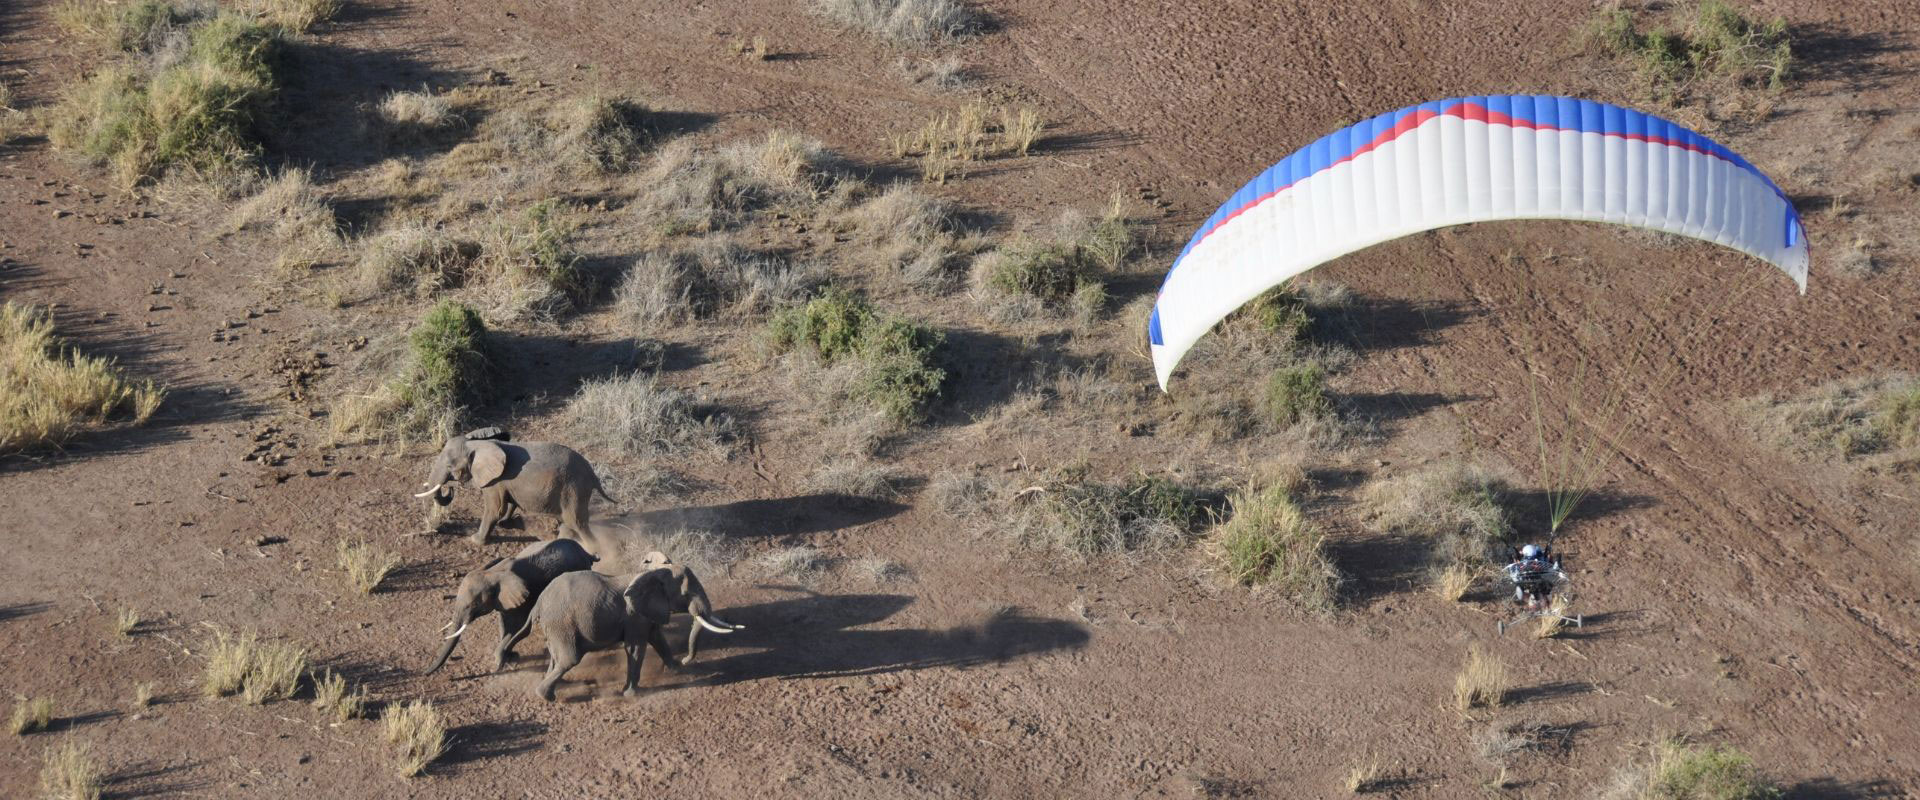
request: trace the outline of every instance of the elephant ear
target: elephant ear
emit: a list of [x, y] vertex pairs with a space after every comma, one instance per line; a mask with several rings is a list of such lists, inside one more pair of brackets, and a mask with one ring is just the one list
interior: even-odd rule
[[501, 427], [484, 427], [466, 433], [463, 437], [468, 440], [491, 440], [506, 441], [510, 440], [510, 433]]
[[666, 570], [654, 570], [636, 575], [623, 592], [629, 613], [639, 615], [656, 625], [668, 625], [672, 612], [672, 604], [668, 597], [666, 585], [669, 576]]
[[499, 480], [504, 473], [506, 466], [506, 451], [491, 440], [476, 440], [471, 443], [471, 468], [470, 475], [471, 485], [477, 488], [484, 488]]
[[502, 607], [509, 609], [520, 608], [526, 604], [530, 596], [530, 589], [524, 580], [510, 570], [505, 570], [499, 581], [499, 601]]

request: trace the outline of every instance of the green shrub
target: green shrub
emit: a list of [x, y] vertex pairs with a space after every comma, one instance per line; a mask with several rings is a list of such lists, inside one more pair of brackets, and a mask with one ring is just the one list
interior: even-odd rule
[[1056, 305], [1067, 303], [1083, 284], [1098, 281], [1098, 263], [1090, 250], [1076, 243], [1034, 243], [1014, 250], [998, 262], [988, 279], [989, 285], [1007, 293], [1033, 296], [1049, 304]]
[[1265, 411], [1272, 424], [1278, 427], [1287, 427], [1296, 423], [1326, 416], [1332, 411], [1332, 404], [1327, 395], [1325, 370], [1316, 362], [1307, 361], [1288, 366], [1275, 371], [1269, 378], [1265, 398]]
[[908, 318], [878, 315], [862, 297], [831, 286], [808, 303], [777, 312], [769, 321], [770, 340], [778, 350], [806, 349], [829, 363], [852, 357], [863, 365], [856, 393], [889, 417], [901, 423], [921, 420], [928, 405], [938, 397], [948, 375], [938, 364], [945, 334]]
[[1763, 22], [1754, 20], [1725, 0], [1701, 0], [1681, 33], [1662, 26], [1641, 35], [1633, 11], [1617, 7], [1599, 12], [1585, 29], [1585, 37], [1601, 52], [1637, 62], [1643, 75], [1658, 92], [1676, 92], [1682, 85], [1704, 77], [1717, 77], [1745, 84], [1765, 84], [1769, 89], [1780, 90], [1792, 69], [1792, 47], [1785, 20], [1779, 17]]
[[1760, 776], [1751, 758], [1733, 748], [1717, 746], [1696, 747], [1671, 739], [1660, 745], [1655, 767], [1644, 797], [1650, 800], [1766, 800], [1783, 796], [1781, 790]]
[[450, 300], [443, 300], [431, 310], [409, 336], [413, 363], [410, 381], [426, 400], [458, 403], [484, 401], [487, 397], [486, 379], [491, 371], [486, 328], [478, 313], [472, 308]]
[[584, 297], [588, 289], [584, 274], [579, 268], [581, 257], [573, 247], [571, 226], [564, 224], [558, 216], [558, 201], [548, 198], [529, 207], [525, 215], [525, 227], [521, 240], [532, 272], [550, 286], [576, 299]]
[[120, 49], [141, 49], [121, 45], [141, 35], [139, 26], [187, 24], [187, 47], [178, 60], [144, 59], [131, 64], [165, 66], [108, 66], [81, 84], [49, 113], [48, 135], [56, 146], [76, 153], [94, 164], [111, 166], [122, 181], [130, 186], [178, 167], [218, 174], [251, 165], [259, 150], [255, 130], [265, 119], [277, 90], [281, 29], [238, 14], [221, 13], [188, 21], [178, 14], [147, 19], [152, 3], [112, 12], [107, 33]]
[[1235, 493], [1229, 500], [1232, 515], [1215, 531], [1215, 551], [1233, 583], [1253, 587], [1265, 586], [1278, 589], [1310, 608], [1329, 611], [1335, 602], [1339, 576], [1325, 552], [1325, 534], [1307, 518], [1283, 483], [1256, 489], [1251, 488]]

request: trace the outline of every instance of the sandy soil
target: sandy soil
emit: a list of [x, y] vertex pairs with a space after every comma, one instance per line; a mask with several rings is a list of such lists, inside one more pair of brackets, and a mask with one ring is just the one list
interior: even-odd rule
[[[1513, 796], [1589, 796], [1658, 737], [1680, 732], [1738, 745], [1802, 797], [1882, 797], [1920, 793], [1920, 611], [1913, 483], [1795, 461], [1756, 442], [1727, 411], [1732, 400], [1890, 368], [1920, 370], [1912, 192], [1874, 182], [1881, 169], [1909, 169], [1920, 122], [1913, 2], [1838, 4], [1792, 0], [1765, 4], [1794, 23], [1806, 67], [1764, 123], [1722, 123], [1720, 134], [1806, 204], [1817, 256], [1806, 297], [1766, 267], [1729, 251], [1567, 223], [1490, 224], [1409, 237], [1324, 268], [1364, 299], [1351, 324], [1361, 359], [1337, 387], [1376, 419], [1382, 436], [1313, 462], [1351, 597], [1331, 619], [1216, 585], [1194, 551], [1081, 567], [1029, 563], [909, 495], [896, 503], [845, 500], [805, 489], [812, 448], [805, 419], [762, 419], [747, 455], [695, 468], [705, 486], [682, 504], [600, 511], [645, 532], [692, 517], [726, 532], [748, 553], [807, 543], [844, 558], [878, 554], [911, 568], [913, 581], [872, 584], [840, 569], [809, 588], [761, 581], [745, 568], [705, 576], [726, 617], [750, 629], [710, 643], [684, 672], [648, 670], [642, 697], [619, 698], [620, 663], [603, 653], [574, 670], [551, 706], [531, 697], [543, 653], [490, 677], [472, 640], [439, 675], [420, 676], [457, 575], [546, 531], [539, 520], [478, 552], [457, 530], [426, 536], [414, 487], [424, 461], [367, 448], [330, 449], [308, 412], [332, 391], [352, 332], [266, 279], [269, 252], [194, 205], [131, 199], [36, 142], [0, 150], [0, 295], [51, 304], [68, 335], [174, 387], [151, 426], [0, 463], [6, 559], [0, 562], [0, 694], [54, 697], [56, 732], [0, 741], [0, 783], [8, 797], [31, 793], [40, 750], [63, 735], [89, 740], [110, 768], [114, 796], [579, 796], [665, 788], [715, 796], [1333, 796], [1354, 764], [1377, 758], [1398, 797], [1477, 797], [1496, 770], [1476, 755], [1472, 734], [1493, 725], [1536, 720], [1567, 731], [1563, 745], [1513, 763]], [[955, 47], [991, 91], [1039, 105], [1056, 124], [1037, 158], [1001, 163], [942, 190], [1014, 227], [1122, 190], [1164, 213], [1152, 265], [1245, 178], [1326, 129], [1413, 101], [1477, 92], [1562, 92], [1635, 102], [1629, 82], [1566, 44], [1587, 3], [1178, 3], [1123, 0], [1091, 8], [1050, 1], [992, 5], [997, 30]], [[792, 4], [457, 3], [358, 4], [318, 33], [313, 79], [294, 88], [311, 132], [281, 144], [289, 161], [355, 166], [329, 131], [337, 113], [394, 88], [459, 82], [490, 67], [562, 88], [602, 81], [710, 121], [704, 136], [801, 129], [860, 162], [884, 163], [883, 137], [959, 101], [905, 85], [891, 48], [827, 27]], [[1417, 547], [1363, 529], [1352, 506], [1365, 482], [1465, 452], [1525, 475], [1535, 460], [1528, 375], [1573, 375], [1583, 365], [1626, 388], [1616, 461], [1568, 534], [1586, 627], [1553, 641], [1494, 636], [1497, 602], [1444, 603], [1418, 588]], [[432, 698], [453, 723], [454, 749], [421, 780], [394, 778], [374, 723], [323, 724], [303, 705], [201, 700], [195, 689], [208, 624], [251, 627], [298, 642], [384, 699]], [[1010, 440], [973, 420], [1007, 399], [995, 362], [1013, 349], [979, 335], [953, 409], [888, 457], [913, 474], [1086, 459], [1116, 475], [1142, 462], [1206, 450], [1167, 432], [1129, 438], [1108, 419]], [[0, 20], [0, 72], [30, 102], [47, 100], [80, 69], [37, 1]], [[607, 323], [590, 315], [540, 350], [524, 392], [564, 397], [580, 377], [609, 370]], [[1519, 687], [1504, 708], [1464, 714], [1451, 709], [1451, 683], [1469, 643], [1506, 660]], [[409, 561], [381, 593], [346, 593], [332, 566], [336, 540], [376, 537]], [[671, 374], [745, 407], [785, 386], [780, 375], [712, 358]], [[1885, 242], [1886, 271], [1866, 279], [1835, 275], [1832, 263], [1855, 235]], [[733, 57], [725, 43], [762, 33], [785, 55], [764, 63]], [[107, 618], [123, 605], [157, 618], [128, 639], [111, 636]], [[915, 309], [958, 330], [978, 325], [962, 302]], [[501, 407], [520, 438], [541, 438], [547, 418]], [[158, 681], [159, 705], [130, 709], [134, 682]]]

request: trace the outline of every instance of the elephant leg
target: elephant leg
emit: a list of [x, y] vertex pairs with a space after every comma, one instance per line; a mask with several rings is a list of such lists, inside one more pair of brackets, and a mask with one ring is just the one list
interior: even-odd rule
[[639, 642], [627, 642], [624, 648], [627, 657], [626, 682], [622, 692], [623, 696], [631, 697], [637, 694], [639, 678], [641, 671], [645, 649], [645, 645]]
[[572, 539], [583, 543], [588, 540], [589, 521], [588, 501], [585, 497], [570, 504], [562, 509], [559, 536]]
[[498, 672], [516, 658], [512, 648], [523, 640], [527, 632], [524, 625], [529, 609], [504, 610], [500, 613], [502, 629], [502, 633], [496, 653], [494, 671]]
[[549, 653], [550, 663], [544, 678], [536, 688], [536, 696], [551, 703], [554, 699], [554, 687], [565, 673], [581, 661], [581, 653], [573, 643], [564, 641], [555, 641], [549, 643]]
[[695, 657], [697, 644], [697, 640], [702, 630], [702, 626], [696, 620], [689, 618], [689, 630], [687, 642], [687, 652], [685, 657], [683, 663], [692, 663]]
[[677, 668], [683, 666], [684, 662], [674, 657], [664, 633], [664, 626], [650, 625], [647, 637], [647, 642], [660, 657], [664, 665]]
[[495, 525], [505, 515], [508, 501], [504, 491], [482, 491], [483, 503], [482, 513], [478, 529], [471, 539], [474, 544], [481, 545], [486, 544]]

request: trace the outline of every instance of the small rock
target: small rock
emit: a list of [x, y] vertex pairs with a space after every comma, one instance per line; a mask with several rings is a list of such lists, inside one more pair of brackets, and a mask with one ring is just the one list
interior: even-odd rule
[[60, 219], [71, 216], [72, 212], [65, 210], [57, 209], [54, 213], [54, 219]]

